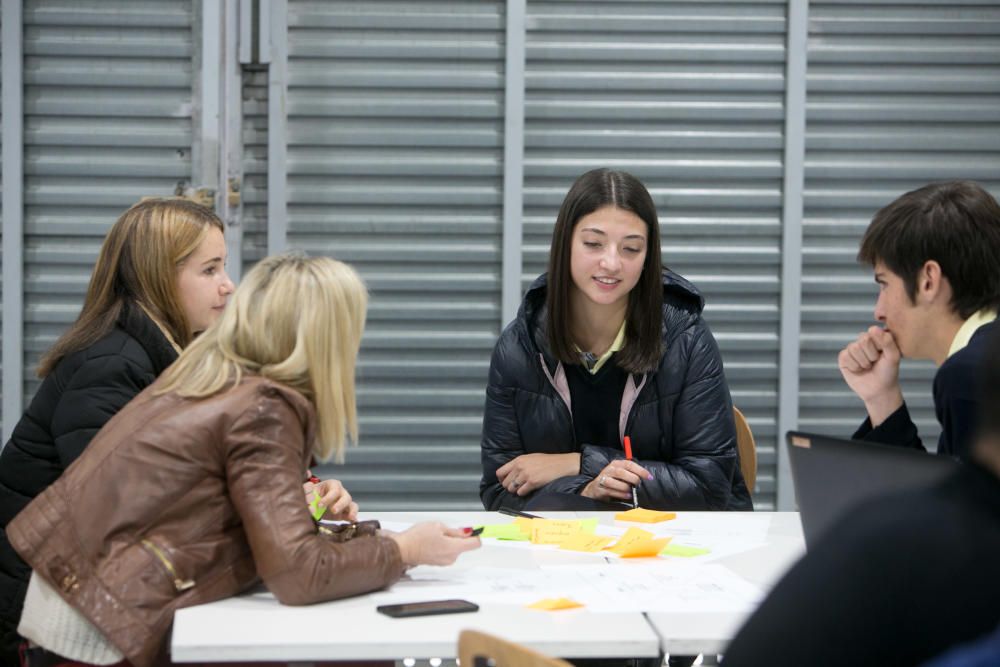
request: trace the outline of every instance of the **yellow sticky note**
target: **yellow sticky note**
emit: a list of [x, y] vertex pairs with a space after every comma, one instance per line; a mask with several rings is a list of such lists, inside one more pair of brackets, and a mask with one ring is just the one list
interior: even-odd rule
[[530, 534], [523, 532], [516, 524], [495, 524], [482, 526], [484, 531], [479, 535], [483, 538], [493, 538], [510, 541], [528, 541], [530, 538]]
[[518, 517], [514, 519], [514, 525], [518, 527], [523, 533], [530, 535], [532, 531], [532, 525], [535, 519], [523, 517]]
[[657, 511], [641, 508], [637, 508], [628, 511], [620, 512], [615, 515], [615, 520], [619, 521], [649, 523], [656, 523], [671, 520], [676, 518], [676, 513], [672, 512]]
[[531, 526], [531, 542], [537, 544], [560, 544], [570, 537], [582, 532], [592, 533], [597, 522], [585, 524], [580, 520], [561, 520], [535, 519]]
[[600, 536], [581, 532], [571, 536], [560, 544], [561, 549], [585, 552], [596, 552], [601, 550], [613, 541], [613, 537]]
[[547, 598], [526, 606], [529, 608], [541, 610], [558, 610], [580, 608], [585, 606], [568, 598]]

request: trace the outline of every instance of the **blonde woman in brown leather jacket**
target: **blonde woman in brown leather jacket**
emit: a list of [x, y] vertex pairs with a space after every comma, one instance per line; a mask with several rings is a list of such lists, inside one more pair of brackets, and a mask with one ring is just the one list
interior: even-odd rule
[[86, 664], [166, 664], [166, 636], [175, 610], [231, 596], [261, 580], [283, 604], [308, 604], [377, 590], [397, 581], [407, 566], [421, 564], [450, 565], [461, 553], [479, 546], [479, 539], [439, 524], [419, 524], [397, 535], [373, 530], [344, 542], [316, 524], [302, 501], [302, 480], [310, 458], [342, 458], [346, 438], [357, 439], [353, 370], [364, 324], [367, 295], [363, 283], [351, 267], [331, 259], [284, 255], [262, 260], [243, 280], [217, 324], [198, 337], [162, 376], [109, 421], [74, 465], [8, 525], [9, 540], [33, 570], [19, 632], [50, 653]]

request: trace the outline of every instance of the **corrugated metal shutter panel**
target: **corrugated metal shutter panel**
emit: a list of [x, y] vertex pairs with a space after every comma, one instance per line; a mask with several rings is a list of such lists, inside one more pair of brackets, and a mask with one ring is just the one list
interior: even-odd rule
[[144, 195], [172, 194], [177, 182], [190, 179], [192, 67], [191, 2], [156, 2], [50, 1], [25, 1], [24, 21], [25, 147], [25, 398], [29, 401], [38, 385], [33, 373], [39, 357], [77, 316], [102, 237], [120, 213]]
[[605, 2], [529, 2], [528, 7], [526, 98], [524, 257], [525, 284], [545, 269], [552, 227], [560, 202], [577, 175], [602, 165], [628, 170], [643, 180], [653, 195], [661, 218], [664, 262], [699, 286], [708, 301], [705, 315], [722, 349], [734, 402], [747, 415], [757, 441], [759, 465], [755, 503], [761, 509], [774, 508], [775, 497], [778, 325], [782, 181], [785, 3], [694, 2], [620, 3], [611, 12]]
[[503, 113], [503, 2], [369, 2], [311, 3], [289, 2], [288, 182], [289, 246], [349, 261], [360, 270], [372, 293], [358, 376], [362, 447], [348, 451], [346, 467], [326, 471], [343, 479], [365, 508], [478, 508], [479, 442], [489, 356], [499, 330], [501, 173]]
[[[864, 419], [864, 407], [842, 381], [835, 362], [838, 351], [871, 323], [876, 291], [871, 271], [855, 262], [859, 241], [874, 212], [904, 192], [932, 181], [958, 178], [978, 180], [996, 196], [1000, 195], [1000, 11], [995, 2], [936, 3], [926, 2], [895, 3], [817, 2], [810, 5], [803, 264], [800, 427], [805, 429], [849, 436]], [[928, 362], [904, 362], [901, 373], [905, 397], [926, 445], [933, 450], [940, 430], [934, 415], [930, 387], [935, 368]]]
[[[4, 291], [4, 287], [2, 284], [2, 279], [0, 279], [0, 303], [2, 303]], [[0, 169], [0, 194], [2, 194], [3, 183], [2, 180], [2, 169]], [[3, 390], [0, 382], [0, 406], [2, 406]], [[0, 95], [2, 95], [3, 85], [2, 76], [0, 76]], [[2, 326], [3, 317], [2, 312], [2, 307], [0, 307], [0, 326]], [[0, 355], [2, 355], [3, 343], [1, 335], [0, 338]], [[0, 245], [3, 241], [2, 229], [0, 229]], [[0, 126], [2, 126], [2, 112], [0, 112]], [[0, 271], [2, 271], [2, 258], [0, 258]], [[2, 409], [0, 411], [0, 420], [3, 419]], [[1, 450], [5, 443], [0, 442], [0, 448]], [[2, 139], [0, 139], [0, 148], [2, 148]], [[2, 372], [2, 363], [0, 363], [0, 372]], [[0, 20], [0, 28], [2, 28], [2, 20]]]
[[243, 274], [267, 254], [267, 169], [268, 73], [265, 69], [256, 67], [248, 68], [243, 69], [243, 128], [242, 132], [243, 152], [243, 180], [242, 184], [243, 218], [243, 244], [242, 248]]

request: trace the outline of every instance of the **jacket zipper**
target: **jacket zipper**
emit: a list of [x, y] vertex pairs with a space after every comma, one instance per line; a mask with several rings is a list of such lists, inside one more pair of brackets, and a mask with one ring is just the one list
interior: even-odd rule
[[195, 582], [190, 579], [183, 579], [179, 576], [175, 567], [167, 555], [154, 543], [146, 538], [140, 541], [148, 550], [152, 552], [168, 571], [173, 579], [173, 583], [177, 592], [182, 592], [195, 586]]

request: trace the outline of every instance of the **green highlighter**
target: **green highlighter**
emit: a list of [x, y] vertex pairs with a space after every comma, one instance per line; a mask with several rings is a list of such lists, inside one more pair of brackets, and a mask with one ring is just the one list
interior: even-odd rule
[[326, 508], [320, 506], [320, 496], [317, 490], [314, 488], [313, 499], [309, 505], [310, 510], [315, 521], [320, 521], [326, 512]]

